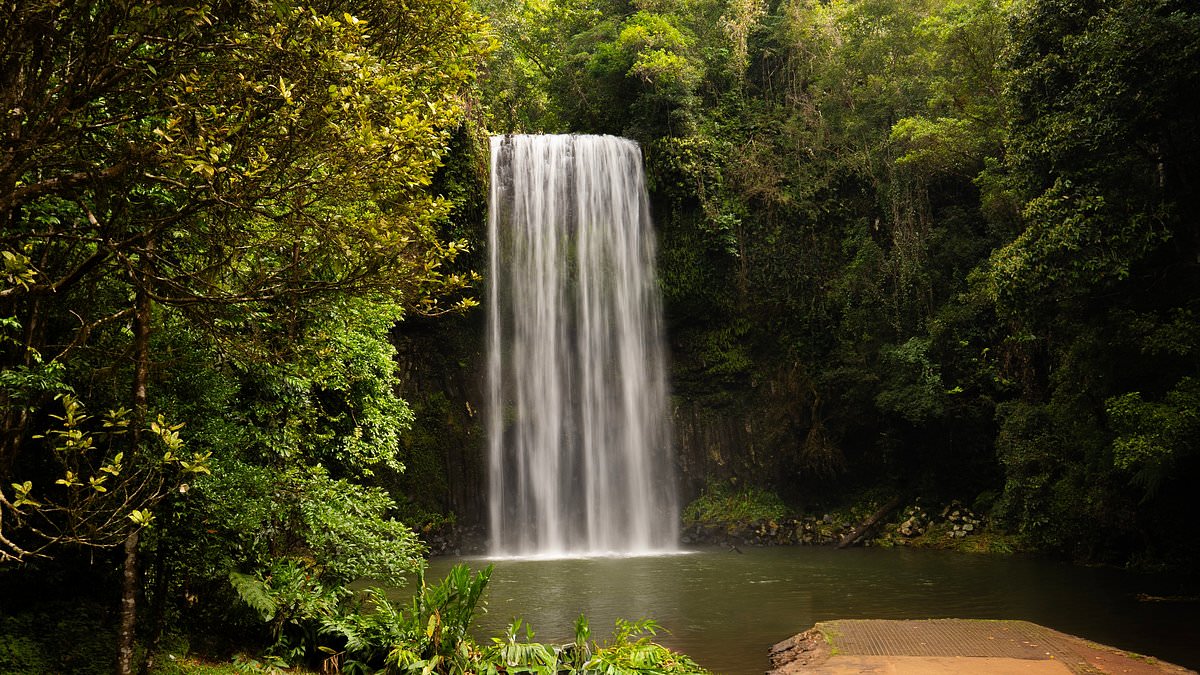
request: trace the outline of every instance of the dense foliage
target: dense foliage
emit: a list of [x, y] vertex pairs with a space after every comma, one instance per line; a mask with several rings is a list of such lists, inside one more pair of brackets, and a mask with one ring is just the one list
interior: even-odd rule
[[[111, 671], [108, 652], [93, 641], [68, 655], [28, 637], [31, 625], [57, 620], [63, 634], [117, 641], [117, 670], [131, 673], [139, 656], [149, 669], [165, 643], [188, 635], [211, 654], [247, 647], [264, 663], [324, 663], [328, 668], [490, 672], [696, 672], [696, 665], [649, 642], [653, 626], [622, 624], [609, 644], [591, 642], [585, 621], [574, 645], [551, 647], [509, 635], [482, 646], [467, 636], [487, 575], [458, 570], [440, 585], [421, 578], [423, 545], [408, 526], [479, 515], [478, 434], [468, 382], [478, 315], [432, 322], [473, 307], [472, 287], [479, 281], [487, 134], [540, 131], [625, 134], [643, 145], [660, 239], [661, 286], [667, 302], [681, 468], [694, 495], [690, 518], [769, 518], [845, 494], [911, 494], [936, 500], [964, 499], [1022, 545], [1098, 562], [1186, 567], [1199, 553], [1189, 490], [1197, 476], [1200, 431], [1200, 8], [1188, 0], [23, 0], [0, 6], [0, 669]], [[418, 580], [410, 606], [349, 590], [356, 579]]]
[[659, 626], [651, 620], [632, 622], [618, 620], [611, 638], [604, 642], [591, 640], [591, 629], [585, 617], [580, 616], [575, 625], [575, 638], [571, 643], [553, 645], [535, 642], [533, 630], [517, 619], [502, 636], [492, 638], [491, 644], [483, 645], [473, 640], [468, 630], [491, 574], [491, 567], [472, 574], [465, 565], [458, 565], [437, 585], [421, 584], [406, 608], [396, 604], [377, 591], [368, 595], [373, 610], [328, 622], [327, 632], [346, 638], [345, 664], [369, 668], [383, 666], [387, 672], [458, 673], [496, 674], [521, 672], [539, 675], [576, 674], [617, 675], [626, 673], [687, 674], [702, 675], [707, 672], [686, 656], [672, 652], [651, 641]]
[[464, 123], [470, 86], [492, 44], [485, 22], [463, 2], [272, 2], [16, 2], [0, 8], [0, 101], [5, 121], [0, 159], [0, 363], [0, 553], [4, 614], [28, 611], [69, 570], [79, 602], [109, 603], [120, 588], [119, 649], [100, 669], [132, 672], [139, 632], [149, 661], [163, 634], [171, 628], [264, 646], [285, 661], [320, 659], [321, 622], [354, 602], [348, 584], [363, 577], [397, 585], [423, 565], [420, 541], [395, 517], [395, 499], [368, 481], [375, 471], [402, 470], [399, 442], [413, 415], [397, 394], [391, 327], [407, 315], [431, 316], [468, 309], [475, 276], [455, 263], [468, 246], [450, 227], [451, 202], [430, 189], [454, 131]]
[[715, 477], [773, 489], [802, 506], [871, 486], [990, 505], [991, 515], [1033, 546], [1091, 559], [1177, 564], [1192, 558], [1198, 538], [1186, 493], [1196, 476], [1197, 291], [1200, 275], [1196, 198], [1200, 16], [1194, 4], [1172, 0], [776, 0], [571, 0], [491, 8], [505, 44], [484, 86], [494, 102], [492, 124], [501, 130], [601, 132], [634, 136], [644, 146], [662, 244], [660, 268], [670, 321], [682, 464], [695, 491]]

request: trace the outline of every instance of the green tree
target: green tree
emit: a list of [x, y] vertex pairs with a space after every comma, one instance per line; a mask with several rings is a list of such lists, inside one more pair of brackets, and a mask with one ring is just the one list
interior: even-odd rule
[[[439, 238], [437, 231], [450, 206], [429, 189], [451, 132], [464, 116], [464, 93], [491, 44], [485, 25], [463, 2], [434, 0], [420, 3], [341, 2], [319, 7], [290, 2], [148, 4], [137, 2], [14, 3], [2, 10], [0, 37], [5, 45], [0, 90], [6, 129], [0, 161], [0, 246], [6, 262], [0, 304], [4, 325], [0, 466], [9, 480], [0, 490], [0, 556], [19, 559], [49, 543], [71, 543], [62, 494], [101, 487], [142, 475], [158, 462], [142, 432], [160, 411], [173, 421], [156, 423], [174, 434], [178, 423], [213, 428], [199, 419], [178, 419], [164, 395], [176, 344], [191, 342], [221, 362], [248, 371], [258, 364], [319, 364], [309, 376], [330, 399], [330, 407], [302, 420], [280, 411], [284, 433], [314, 433], [311, 456], [356, 467], [387, 457], [404, 414], [393, 398], [362, 387], [387, 386], [388, 375], [361, 371], [387, 366], [377, 343], [352, 345], [353, 333], [325, 337], [345, 359], [328, 365], [321, 357], [320, 340], [303, 334], [331, 314], [356, 323], [353, 299], [368, 294], [388, 308], [373, 316], [391, 322], [405, 313], [435, 315], [473, 305], [463, 292], [474, 279], [450, 268], [467, 244]], [[107, 545], [125, 536], [126, 580], [120, 671], [130, 670], [138, 537], [163, 491], [135, 492], [98, 522], [112, 526], [90, 540]], [[69, 408], [80, 401], [128, 422], [127, 445], [92, 454], [88, 470], [47, 471], [46, 459], [67, 454], [53, 447], [114, 431], [87, 430]], [[62, 428], [36, 438], [55, 393], [74, 390]], [[60, 526], [30, 528], [25, 513], [53, 503], [37, 513]], [[180, 441], [204, 455], [214, 448]], [[337, 332], [337, 320], [320, 324]]]
[[1003, 419], [1000, 439], [1022, 439], [1001, 448], [1011, 469], [1006, 499], [1013, 521], [1057, 547], [1085, 556], [1107, 538], [1110, 549], [1142, 550], [1166, 560], [1187, 553], [1188, 543], [1169, 553], [1160, 544], [1168, 539], [1190, 541], [1178, 531], [1189, 527], [1171, 514], [1189, 499], [1186, 492], [1196, 469], [1191, 449], [1178, 438], [1196, 412], [1191, 390], [1198, 364], [1190, 335], [1196, 332], [1194, 288], [1200, 280], [1196, 218], [1199, 206], [1194, 188], [1200, 119], [1196, 111], [1197, 57], [1200, 15], [1190, 3], [1150, 0], [1100, 2], [1028, 2], [1018, 6], [1013, 25], [1012, 74], [1008, 92], [1011, 130], [1006, 162], [992, 182], [1022, 204], [1018, 230], [1010, 242], [996, 250], [977, 275], [978, 287], [992, 298], [1007, 334], [998, 349], [1020, 374], [1024, 413]]

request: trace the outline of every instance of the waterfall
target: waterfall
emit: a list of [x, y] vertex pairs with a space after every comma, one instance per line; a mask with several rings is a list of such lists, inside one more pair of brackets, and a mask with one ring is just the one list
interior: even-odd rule
[[675, 549], [678, 537], [676, 491], [670, 440], [661, 304], [653, 268], [655, 247], [638, 144], [610, 136], [495, 136], [491, 142], [488, 402], [490, 539], [492, 555], [591, 555], [648, 553]]

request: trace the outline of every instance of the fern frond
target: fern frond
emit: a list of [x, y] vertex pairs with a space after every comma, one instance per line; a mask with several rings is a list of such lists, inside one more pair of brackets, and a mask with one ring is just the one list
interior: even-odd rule
[[272, 596], [269, 587], [261, 580], [254, 576], [240, 573], [235, 571], [229, 573], [229, 581], [240, 598], [250, 607], [259, 613], [265, 621], [274, 617], [278, 608], [277, 602]]

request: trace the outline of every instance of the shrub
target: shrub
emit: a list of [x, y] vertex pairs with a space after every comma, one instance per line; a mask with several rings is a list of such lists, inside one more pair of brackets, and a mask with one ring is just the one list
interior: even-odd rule
[[686, 507], [683, 512], [683, 519], [685, 526], [696, 524], [714, 524], [725, 525], [763, 520], [780, 520], [787, 516], [789, 510], [780, 497], [774, 493], [755, 487], [744, 487], [739, 489], [727, 483], [710, 482], [700, 496]]

